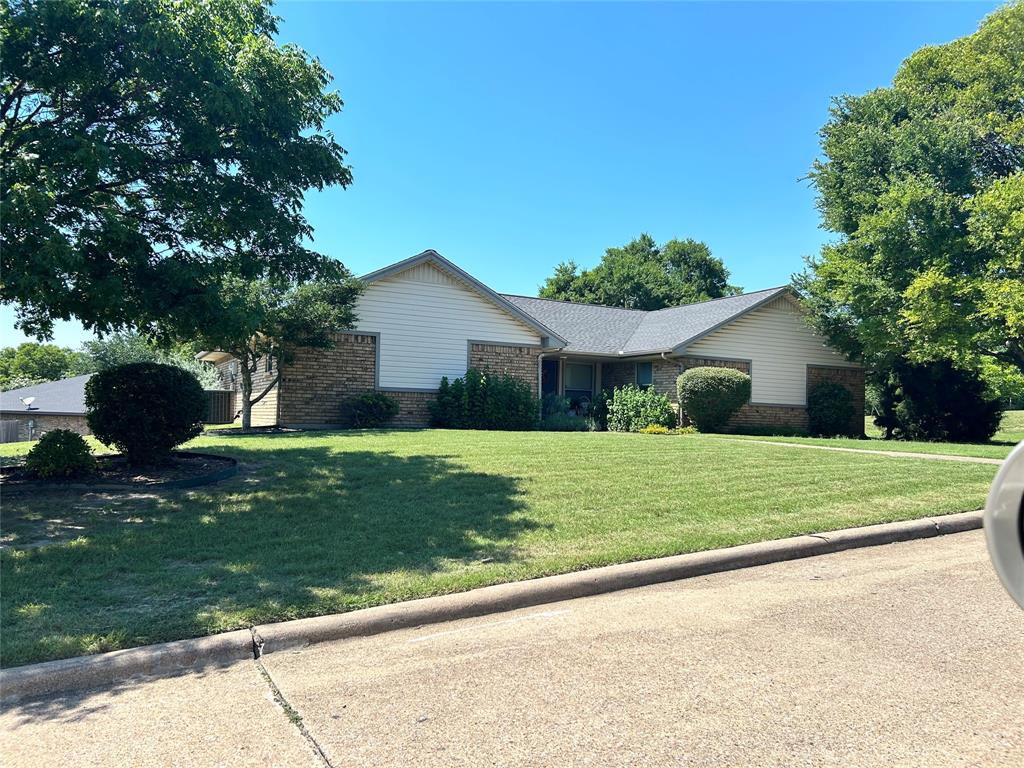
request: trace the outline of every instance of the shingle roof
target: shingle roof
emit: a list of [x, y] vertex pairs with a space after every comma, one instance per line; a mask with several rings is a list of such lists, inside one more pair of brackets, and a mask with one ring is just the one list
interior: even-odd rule
[[[30, 414], [66, 414], [85, 415], [84, 392], [85, 384], [93, 374], [87, 374], [71, 378], [21, 388], [0, 393], [0, 412], [22, 412]], [[30, 411], [19, 398], [35, 397]]]
[[672, 350], [705, 334], [779, 295], [788, 292], [788, 287], [778, 287], [755, 292], [653, 311], [643, 311], [509, 295], [502, 296], [569, 341], [564, 351], [597, 354], [628, 355]]

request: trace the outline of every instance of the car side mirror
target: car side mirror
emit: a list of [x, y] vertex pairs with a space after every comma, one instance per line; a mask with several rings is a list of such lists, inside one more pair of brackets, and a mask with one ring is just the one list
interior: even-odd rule
[[1017, 603], [1024, 609], [1024, 442], [1021, 442], [1011, 453], [1001, 467], [994, 481], [987, 499], [984, 515], [984, 529], [989, 552], [996, 570], [1004, 586]]

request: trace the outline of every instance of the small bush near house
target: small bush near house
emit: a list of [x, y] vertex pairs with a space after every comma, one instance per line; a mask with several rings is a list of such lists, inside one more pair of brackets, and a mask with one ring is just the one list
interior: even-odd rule
[[545, 431], [562, 431], [566, 432], [577, 431], [597, 431], [595, 422], [592, 418], [576, 416], [568, 414], [555, 414], [542, 419], [538, 424], [538, 429]]
[[206, 395], [195, 376], [179, 367], [159, 363], [141, 362], [106, 369], [92, 376], [85, 386], [85, 398], [88, 425], [97, 439], [120, 450], [133, 466], [154, 464], [166, 460], [173, 448], [201, 434], [207, 409]]
[[542, 417], [546, 419], [549, 417], [557, 415], [567, 415], [570, 408], [570, 401], [563, 396], [555, 394], [547, 394], [542, 398], [541, 407]]
[[437, 397], [430, 407], [432, 426], [444, 428], [499, 430], [527, 430], [535, 428], [540, 405], [527, 384], [511, 376], [469, 369], [464, 377], [449, 382], [447, 377], [442, 378]]
[[77, 477], [88, 474], [95, 470], [95, 461], [85, 440], [78, 434], [70, 430], [57, 429], [45, 433], [26, 455], [25, 466], [28, 471], [37, 476], [44, 479], [58, 478], [65, 479]]
[[852, 423], [856, 412], [853, 401], [853, 395], [847, 387], [834, 382], [821, 382], [813, 387], [808, 394], [807, 406], [809, 431], [811, 435], [828, 437], [839, 436], [856, 436], [863, 430], [855, 430]]
[[344, 400], [342, 407], [342, 423], [348, 427], [360, 429], [381, 427], [391, 421], [399, 412], [399, 405], [397, 400], [383, 393], [377, 392], [370, 392]]
[[727, 424], [730, 418], [751, 398], [751, 379], [747, 374], [731, 368], [717, 367], [696, 367], [687, 370], [677, 378], [677, 392], [681, 409], [700, 432], [720, 432]]
[[677, 417], [667, 398], [651, 389], [640, 389], [631, 384], [621, 388], [616, 388], [607, 407], [607, 427], [610, 431], [625, 432], [638, 432], [652, 425], [661, 425], [667, 429], [676, 426]]

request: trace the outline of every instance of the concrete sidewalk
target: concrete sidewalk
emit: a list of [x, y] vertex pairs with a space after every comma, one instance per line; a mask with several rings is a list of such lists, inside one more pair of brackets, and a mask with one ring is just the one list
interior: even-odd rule
[[980, 531], [756, 567], [495, 615], [280, 652], [204, 674], [127, 684], [115, 690], [13, 706], [0, 716], [0, 748], [6, 766], [83, 765], [584, 766], [1019, 766], [1024, 764], [1024, 614], [1002, 591], [988, 560]]

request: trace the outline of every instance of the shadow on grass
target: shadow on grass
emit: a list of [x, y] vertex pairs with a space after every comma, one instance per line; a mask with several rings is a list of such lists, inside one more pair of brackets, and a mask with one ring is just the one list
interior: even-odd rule
[[22, 518], [43, 526], [74, 519], [75, 538], [48, 545], [19, 547], [17, 540], [3, 553], [3, 666], [8, 666], [190, 637], [303, 616], [319, 615], [404, 599], [414, 594], [413, 582], [441, 575], [437, 591], [445, 591], [443, 572], [463, 573], [482, 561], [506, 561], [516, 558], [515, 539], [537, 525], [526, 516], [517, 478], [473, 472], [446, 456], [401, 456], [369, 450], [335, 452], [328, 446], [292, 445], [291, 435], [273, 435], [274, 447], [217, 446], [217, 451], [237, 457], [247, 471], [220, 485], [140, 500], [130, 514], [106, 514], [94, 504], [72, 504], [67, 497], [19, 499], [5, 503], [6, 523]]

